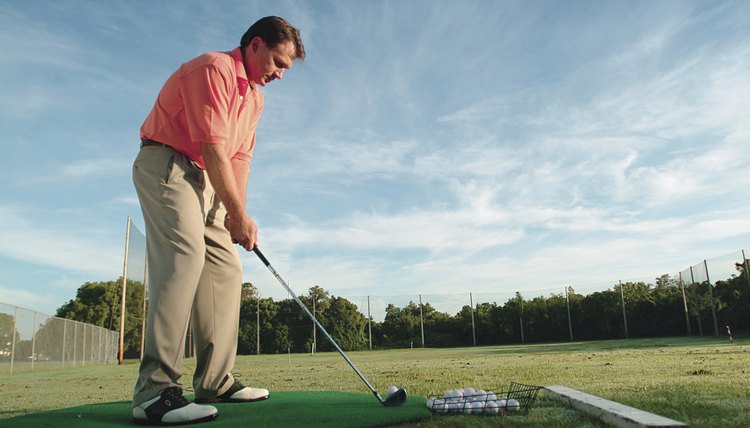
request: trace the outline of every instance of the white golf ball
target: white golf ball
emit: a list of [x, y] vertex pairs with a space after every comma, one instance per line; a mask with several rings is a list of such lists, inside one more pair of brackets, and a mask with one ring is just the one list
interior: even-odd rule
[[433, 400], [431, 409], [436, 412], [443, 413], [446, 409], [446, 399], [437, 398]]
[[487, 392], [481, 389], [475, 391], [476, 400], [479, 401], [483, 402], [487, 397]]
[[497, 400], [497, 396], [493, 393], [492, 392], [488, 392], [487, 397], [486, 396], [487, 401], [495, 401]]
[[462, 408], [462, 412], [465, 414], [471, 414], [473, 411], [473, 403], [469, 401], [466, 401], [463, 406]]
[[386, 392], [388, 396], [398, 391], [398, 388], [394, 385], [388, 387]]
[[467, 387], [463, 389], [463, 395], [466, 397], [472, 396], [476, 394], [476, 392], [474, 388], [470, 387]]
[[484, 409], [484, 413], [487, 414], [496, 414], [500, 411], [499, 410], [498, 404], [494, 401], [487, 401], [485, 404]]
[[503, 409], [505, 409], [507, 406], [507, 400], [503, 398], [500, 399], [496, 401], [498, 408]]
[[520, 410], [520, 404], [517, 400], [513, 399], [508, 399], [507, 402], [507, 406], [506, 406], [509, 411], [516, 411]]
[[429, 409], [432, 409], [433, 407], [434, 401], [435, 399], [433, 398], [429, 398], [426, 403], [426, 407]]

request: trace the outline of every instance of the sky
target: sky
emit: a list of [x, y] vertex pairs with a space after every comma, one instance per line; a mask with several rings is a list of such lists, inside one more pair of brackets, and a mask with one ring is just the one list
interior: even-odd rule
[[[617, 282], [677, 272], [701, 261], [739, 252], [750, 244], [750, 30], [750, 1], [575, 1], [426, 1], [82, 1], [0, 0], [0, 125], [3, 162], [0, 179], [0, 301], [53, 315], [86, 281], [111, 281], [122, 275], [127, 217], [140, 232], [145, 229], [131, 177], [131, 165], [139, 149], [139, 129], [166, 78], [182, 63], [207, 51], [231, 51], [252, 22], [268, 14], [282, 16], [300, 29], [308, 57], [264, 89], [265, 106], [259, 127], [248, 187], [248, 210], [259, 226], [260, 249], [298, 295], [315, 285], [359, 303], [364, 295], [402, 304], [426, 294], [447, 301], [465, 300], [466, 293], [509, 296], [518, 291], [527, 296], [561, 293], [568, 284], [579, 290], [610, 287]], [[241, 251], [245, 280], [254, 283], [263, 297], [286, 298], [286, 293], [253, 254]]]

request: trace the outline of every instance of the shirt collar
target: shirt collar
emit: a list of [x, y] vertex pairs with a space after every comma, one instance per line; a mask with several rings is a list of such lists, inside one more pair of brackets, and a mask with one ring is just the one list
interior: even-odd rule
[[255, 89], [254, 85], [250, 82], [248, 80], [245, 67], [243, 61], [242, 53], [239, 47], [238, 47], [229, 53], [233, 60], [237, 77], [237, 82], [240, 95], [244, 97], [247, 92], [248, 87], [252, 87], [254, 91]]

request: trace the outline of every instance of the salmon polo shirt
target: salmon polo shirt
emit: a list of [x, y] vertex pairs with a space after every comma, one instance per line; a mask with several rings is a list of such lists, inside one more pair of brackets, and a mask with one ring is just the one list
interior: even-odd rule
[[154, 106], [139, 130], [142, 138], [165, 144], [186, 155], [205, 170], [205, 163], [201, 153], [200, 143], [221, 144], [230, 158], [250, 162], [255, 144], [256, 129], [263, 107], [263, 95], [253, 82], [248, 82], [239, 47], [230, 52], [212, 52], [201, 55], [181, 65], [168, 79], [159, 93]]

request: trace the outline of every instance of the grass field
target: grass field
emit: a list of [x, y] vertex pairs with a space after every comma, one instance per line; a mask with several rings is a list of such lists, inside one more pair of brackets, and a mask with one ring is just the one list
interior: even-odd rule
[[[393, 384], [406, 388], [411, 395], [425, 397], [439, 395], [445, 390], [469, 386], [502, 391], [512, 381], [538, 385], [563, 385], [687, 423], [693, 427], [731, 427], [750, 426], [750, 338], [738, 338], [733, 345], [724, 338], [663, 338], [444, 349], [415, 349], [346, 353], [383, 396], [387, 387]], [[16, 373], [12, 375], [0, 367], [0, 420], [23, 414], [84, 404], [129, 400], [137, 371], [137, 361], [128, 361], [122, 366], [99, 366]], [[239, 356], [234, 371], [245, 384], [267, 387], [272, 391], [293, 391], [298, 390], [368, 392], [358, 377], [337, 353]], [[557, 426], [562, 427], [601, 426], [600, 422], [541, 396], [529, 416], [499, 417], [465, 416], [438, 416], [403, 427]], [[185, 361], [183, 384], [189, 386], [195, 361], [191, 359]]]

